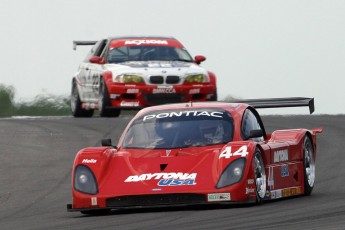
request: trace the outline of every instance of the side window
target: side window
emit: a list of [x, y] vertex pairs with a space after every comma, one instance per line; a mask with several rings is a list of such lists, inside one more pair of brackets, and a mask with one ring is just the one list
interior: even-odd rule
[[[249, 139], [250, 134], [251, 130], [255, 130], [262, 129], [258, 120], [254, 113], [249, 109], [247, 109], [244, 114], [243, 118], [242, 119], [242, 123], [241, 132], [243, 139], [247, 140], [248, 139]], [[263, 137], [259, 137], [257, 138], [250, 138], [252, 140], [258, 142], [263, 141], [264, 139]]]
[[89, 62], [89, 59], [93, 56], [100, 56], [106, 44], [106, 40], [101, 40], [97, 42], [91, 49], [84, 60], [84, 62]]

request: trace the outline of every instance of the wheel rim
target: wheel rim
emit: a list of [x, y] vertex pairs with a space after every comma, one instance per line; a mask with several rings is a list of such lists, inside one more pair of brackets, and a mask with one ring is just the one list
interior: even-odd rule
[[256, 154], [254, 159], [255, 163], [254, 165], [255, 165], [254, 171], [255, 175], [256, 187], [257, 193], [260, 198], [264, 198], [266, 191], [266, 175], [264, 165], [261, 156], [258, 154]]
[[310, 187], [313, 187], [315, 180], [315, 162], [314, 158], [313, 149], [310, 141], [305, 141], [304, 155], [305, 159], [304, 158], [306, 176], [308, 183]]

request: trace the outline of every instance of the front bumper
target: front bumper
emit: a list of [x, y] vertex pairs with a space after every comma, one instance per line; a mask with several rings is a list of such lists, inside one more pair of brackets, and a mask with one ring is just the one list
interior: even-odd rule
[[185, 193], [183, 194], [162, 194], [140, 195], [123, 196], [110, 198], [106, 199], [104, 205], [87, 206], [79, 207], [75, 207], [71, 204], [67, 204], [67, 212], [82, 211], [100, 210], [109, 209], [118, 209], [139, 208], [143, 208], [168, 207], [200, 205], [205, 205], [238, 204], [246, 204], [255, 203], [256, 201], [255, 196], [247, 196], [245, 200], [225, 200], [209, 201], [206, 194], [201, 194]]
[[215, 86], [210, 84], [186, 85], [141, 85], [119, 84], [111, 84], [107, 85], [110, 99], [111, 103], [111, 107], [117, 108], [128, 109], [132, 109], [141, 108], [149, 106], [165, 104], [170, 103], [192, 102], [203, 101], [213, 101], [217, 100], [217, 91]]

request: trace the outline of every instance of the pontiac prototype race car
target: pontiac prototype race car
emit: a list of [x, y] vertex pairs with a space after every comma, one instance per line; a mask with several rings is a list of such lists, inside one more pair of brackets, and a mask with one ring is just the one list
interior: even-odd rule
[[72, 114], [76, 117], [88, 117], [92, 116], [95, 109], [98, 109], [100, 116], [119, 116], [122, 109], [138, 109], [149, 106], [170, 103], [174, 103], [194, 101], [217, 101], [216, 76], [198, 65], [206, 59], [204, 56], [197, 56], [193, 59], [181, 43], [172, 37], [113, 37], [97, 41], [74, 41], [74, 50], [79, 45], [93, 45], [93, 47], [79, 67], [78, 71], [74, 76], [72, 81], [71, 104]]
[[322, 127], [310, 130], [304, 129], [276, 130], [271, 134], [267, 134], [262, 121], [255, 108], [287, 107], [296, 106], [309, 106], [311, 114], [314, 109], [313, 98], [288, 98], [286, 99], [272, 99], [252, 100], [247, 103], [206, 102], [192, 103], [183, 103], [150, 107], [143, 109], [131, 120], [120, 139], [117, 147], [111, 145], [110, 138], [102, 141], [103, 147], [93, 147], [83, 149], [77, 153], [73, 166], [72, 181], [73, 204], [67, 204], [68, 211], [79, 211], [90, 214], [114, 209], [181, 205], [243, 203], [259, 203], [265, 200], [276, 199], [303, 194], [308, 195], [312, 192], [315, 180], [316, 134], [322, 132]]

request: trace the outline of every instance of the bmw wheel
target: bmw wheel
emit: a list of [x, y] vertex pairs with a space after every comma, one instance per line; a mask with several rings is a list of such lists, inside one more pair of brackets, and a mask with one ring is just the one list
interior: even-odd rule
[[90, 117], [93, 115], [94, 111], [95, 110], [86, 110], [82, 109], [82, 105], [79, 94], [77, 86], [75, 82], [73, 82], [72, 86], [71, 99], [70, 104], [71, 102], [71, 107], [72, 115], [75, 117]]
[[315, 165], [314, 150], [312, 142], [308, 136], [305, 136], [304, 140], [303, 149], [303, 154], [304, 174], [304, 194], [306, 195], [310, 195], [313, 189], [315, 181]]
[[254, 157], [254, 173], [256, 186], [257, 202], [257, 203], [261, 203], [263, 200], [265, 196], [266, 192], [266, 175], [265, 168], [263, 160], [261, 156], [261, 153], [259, 149], [256, 149], [256, 151]]
[[121, 110], [119, 109], [113, 109], [109, 108], [111, 105], [108, 91], [105, 83], [103, 77], [100, 81], [99, 94], [99, 100], [98, 105], [99, 113], [101, 117], [118, 117], [120, 114]]

